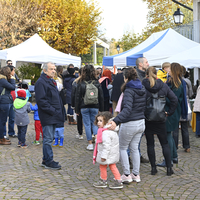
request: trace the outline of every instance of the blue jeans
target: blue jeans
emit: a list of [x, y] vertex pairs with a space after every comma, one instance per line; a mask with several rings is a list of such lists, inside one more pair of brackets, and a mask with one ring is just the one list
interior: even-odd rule
[[9, 104], [0, 104], [0, 139], [3, 139], [4, 137], [4, 129], [6, 125], [8, 115], [9, 111]]
[[172, 133], [171, 132], [167, 132], [167, 140], [170, 148], [171, 156], [171, 158], [172, 162], [174, 158], [178, 158], [177, 151], [174, 139], [173, 140]]
[[68, 115], [73, 116], [74, 112], [72, 108], [71, 109], [71, 104], [68, 104], [67, 116]]
[[64, 138], [64, 127], [60, 127], [55, 129], [55, 133], [54, 137], [57, 138]]
[[196, 135], [200, 135], [200, 112], [197, 112], [196, 115]]
[[52, 146], [52, 144], [55, 131], [56, 125], [48, 125], [43, 127], [43, 162], [44, 160], [46, 165], [50, 164], [53, 160], [53, 152], [51, 144]]
[[94, 126], [95, 117], [98, 113], [98, 109], [96, 108], [82, 108], [81, 111], [83, 121], [84, 127], [85, 125], [86, 136], [88, 141], [91, 141], [92, 139], [92, 134], [91, 129], [92, 127], [93, 135], [95, 135], [97, 134], [98, 127], [95, 124]]
[[[9, 104], [9, 111], [8, 115], [9, 119], [8, 126], [8, 135], [10, 136], [15, 135], [14, 127], [15, 113], [15, 112], [13, 108], [13, 104]], [[6, 136], [6, 126], [5, 124], [4, 131], [4, 136]]]
[[18, 130], [18, 138], [19, 142], [22, 142], [20, 143], [25, 144], [26, 138], [25, 140], [27, 129], [27, 125], [25, 126], [17, 126]]

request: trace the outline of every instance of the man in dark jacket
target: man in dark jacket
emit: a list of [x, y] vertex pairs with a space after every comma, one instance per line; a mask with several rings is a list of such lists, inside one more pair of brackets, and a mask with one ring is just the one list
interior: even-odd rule
[[147, 69], [149, 66], [149, 64], [146, 58], [144, 57], [139, 57], [138, 59], [137, 57], [136, 64], [136, 69], [138, 77], [140, 80], [141, 82], [145, 77], [145, 73]]
[[55, 65], [51, 62], [50, 62], [43, 64], [43, 72], [38, 80], [35, 85], [35, 94], [36, 102], [38, 106], [38, 111], [40, 119], [43, 129], [43, 158], [42, 165], [46, 168], [55, 169], [59, 169], [62, 167], [58, 163], [53, 160], [53, 153], [51, 144], [52, 144], [56, 126], [56, 124], [64, 122], [64, 117], [63, 104], [58, 91], [55, 80], [53, 78], [55, 74], [56, 69]]
[[118, 113], [116, 112], [115, 111], [117, 104], [118, 101], [121, 94], [121, 87], [124, 82], [124, 79], [123, 74], [121, 69], [121, 67], [119, 71], [118, 69], [118, 72], [115, 76], [113, 82], [112, 86], [113, 84], [111, 99], [113, 105], [113, 109], [114, 117], [116, 117]]
[[[141, 83], [142, 81], [145, 77], [145, 75], [146, 71], [149, 66], [149, 64], [146, 58], [144, 57], [139, 57], [138, 59], [137, 57], [136, 64], [136, 69], [139, 80], [140, 78]], [[141, 164], [142, 163], [147, 163], [150, 162], [141, 155]], [[139, 144], [139, 148], [140, 154], [141, 154], [140, 147], [141, 140]], [[141, 135], [143, 136], [145, 134]], [[141, 138], [142, 140], [142, 136]]]

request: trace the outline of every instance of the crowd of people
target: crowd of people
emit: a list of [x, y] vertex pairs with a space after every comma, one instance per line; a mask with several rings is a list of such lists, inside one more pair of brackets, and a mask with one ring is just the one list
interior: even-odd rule
[[[51, 169], [60, 169], [61, 165], [53, 159], [53, 151], [52, 147], [63, 147], [64, 143], [64, 123], [66, 119], [69, 125], [76, 125], [78, 134], [74, 137], [81, 140], [84, 140], [83, 130], [85, 129], [86, 137], [88, 144], [86, 149], [90, 151], [94, 151], [93, 160], [100, 164], [100, 180], [93, 186], [103, 188], [107, 187], [107, 165], [111, 170], [115, 179], [114, 184], [108, 186], [112, 189], [118, 189], [123, 188], [123, 183], [140, 182], [140, 162], [150, 162], [151, 168], [151, 175], [155, 175], [159, 167], [166, 167], [166, 175], [170, 177], [173, 173], [173, 163], [178, 163], [178, 155], [177, 153], [179, 137], [179, 129], [181, 129], [183, 147], [186, 153], [190, 153], [190, 147], [188, 127], [191, 115], [190, 99], [194, 97], [191, 83], [188, 73], [184, 67], [177, 63], [163, 63], [162, 68], [157, 71], [155, 67], [149, 67], [148, 59], [141, 57], [136, 60], [136, 67], [117, 68], [118, 73], [114, 74], [108, 69], [102, 70], [101, 68], [95, 69], [93, 65], [86, 65], [82, 68], [78, 69], [72, 64], [68, 65], [67, 70], [63, 71], [63, 66], [55, 66], [53, 62], [44, 63], [40, 78], [35, 82], [35, 94], [36, 104], [34, 105], [28, 102], [27, 86], [17, 89], [15, 87], [16, 81], [21, 82], [15, 73], [15, 68], [12, 64], [12, 60], [7, 61], [7, 66], [0, 68], [0, 145], [10, 145], [11, 141], [6, 136], [6, 123], [8, 119], [8, 135], [11, 137], [18, 137], [17, 147], [27, 148], [26, 139], [26, 135], [27, 127], [29, 123], [28, 112], [34, 111], [35, 128], [36, 136], [33, 144], [39, 145], [40, 132], [42, 133], [43, 145], [43, 153], [42, 166]], [[197, 87], [193, 110], [196, 114], [196, 138], [200, 137], [200, 86]], [[156, 163], [156, 160], [154, 135], [156, 134], [161, 145], [164, 158], [163, 163]], [[145, 136], [147, 145], [147, 153], [149, 160], [143, 157], [140, 150], [141, 139]], [[120, 160], [124, 173], [121, 176], [115, 164]], [[65, 101], [63, 101], [60, 95], [61, 91], [65, 91]], [[14, 130], [14, 122], [19, 130], [17, 135]]]

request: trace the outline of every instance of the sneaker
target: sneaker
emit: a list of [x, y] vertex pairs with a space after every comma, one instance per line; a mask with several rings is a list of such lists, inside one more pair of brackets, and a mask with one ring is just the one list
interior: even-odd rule
[[123, 174], [121, 177], [122, 182], [125, 183], [129, 183], [133, 181], [131, 175], [129, 175], [127, 176]]
[[121, 180], [115, 180], [113, 184], [108, 186], [110, 187], [108, 188], [113, 189], [122, 189], [123, 188], [123, 184]]
[[17, 146], [20, 147], [21, 147], [21, 142], [19, 140]]
[[138, 183], [139, 182], [141, 181], [140, 176], [140, 175], [135, 176], [132, 172], [131, 174], [132, 180]]
[[46, 163], [45, 168], [48, 169], [53, 169], [57, 170], [61, 169], [61, 164], [60, 166], [57, 162], [53, 161], [51, 162], [47, 165]]
[[[43, 160], [41, 164], [41, 167], [45, 167], [46, 165], [45, 161]], [[60, 162], [55, 162], [57, 164]]]
[[19, 137], [15, 134], [13, 135], [9, 135], [9, 137], [15, 138]]
[[89, 144], [87, 147], [87, 151], [88, 150], [92, 151], [93, 149], [93, 144]]
[[29, 146], [24, 143], [21, 143], [21, 146], [19, 147], [23, 148], [27, 148]]
[[93, 184], [94, 187], [99, 188], [106, 188], [107, 186], [107, 181], [103, 180], [100, 179], [99, 181]]
[[81, 135], [79, 135], [79, 140], [83, 140], [83, 136]]
[[36, 145], [40, 145], [40, 142], [35, 140], [34, 142], [31, 142]]
[[76, 135], [75, 138], [78, 139], [79, 139], [79, 135]]
[[46, 166], [45, 161], [42, 161], [41, 167], [45, 167]]

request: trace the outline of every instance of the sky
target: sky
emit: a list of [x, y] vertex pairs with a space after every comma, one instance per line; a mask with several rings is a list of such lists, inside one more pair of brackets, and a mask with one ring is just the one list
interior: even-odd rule
[[95, 1], [99, 3], [99, 7], [101, 8], [102, 12], [102, 24], [100, 28], [102, 29], [105, 34], [105, 37], [109, 39], [113, 38], [117, 40], [121, 38], [124, 33], [126, 33], [126, 31], [130, 31], [136, 33], [141, 33], [143, 28], [146, 26], [147, 22], [146, 18], [148, 11], [146, 3], [145, 3], [141, 0], [97, 0]]

